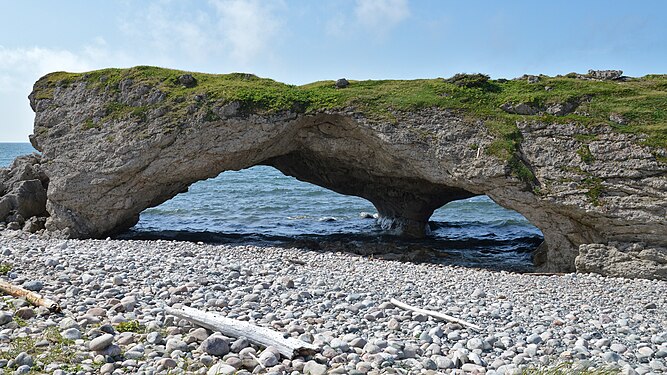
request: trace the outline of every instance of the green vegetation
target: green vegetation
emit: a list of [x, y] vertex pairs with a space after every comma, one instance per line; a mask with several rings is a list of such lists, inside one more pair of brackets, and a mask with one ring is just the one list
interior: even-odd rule
[[525, 369], [520, 373], [523, 375], [616, 375], [621, 373], [620, 369], [616, 369], [601, 367], [586, 367], [574, 364], [570, 362], [565, 362], [558, 365], [550, 367], [530, 367]]
[[473, 88], [490, 89], [493, 87], [489, 82], [490, 76], [483, 74], [476, 73], [478, 74], [456, 74], [452, 77], [444, 81], [451, 83], [459, 87]]
[[26, 321], [18, 316], [14, 315], [13, 319], [17, 324], [20, 327], [25, 327], [28, 325]]
[[586, 144], [584, 145], [583, 145], [577, 150], [577, 154], [580, 156], [582, 161], [587, 164], [591, 164], [595, 159], [590, 150], [589, 146]]
[[141, 325], [137, 320], [129, 320], [131, 321], [123, 322], [119, 323], [116, 327], [117, 332], [125, 332], [144, 333], [145, 331], [145, 326]]
[[87, 130], [100, 127], [98, 126], [100, 125], [95, 124], [92, 119], [87, 119], [82, 126], [83, 131], [84, 130]]
[[600, 197], [603, 191], [602, 184], [602, 179], [590, 175], [584, 179], [581, 184], [584, 188], [588, 189], [586, 196], [590, 199], [592, 204], [596, 206], [600, 206], [601, 204]]
[[9, 273], [12, 269], [13, 267], [11, 264], [2, 262], [4, 263], [0, 263], [0, 275], [5, 275]]
[[[70, 371], [75, 371], [79, 369], [79, 366], [74, 364], [82, 359], [76, 360], [76, 351], [73, 340], [63, 339], [56, 327], [49, 327], [42, 334], [43, 339], [48, 341], [50, 345], [40, 347], [36, 346], [37, 340], [29, 336], [15, 338], [9, 343], [10, 349], [5, 351], [0, 351], [0, 359], [4, 359], [8, 360], [16, 358], [19, 353], [24, 352], [29, 354], [39, 361], [31, 369], [31, 373], [42, 373], [47, 364], [58, 363], [62, 364], [61, 370]], [[9, 368], [5, 368], [3, 373], [8, 374], [12, 374], [14, 369]]]

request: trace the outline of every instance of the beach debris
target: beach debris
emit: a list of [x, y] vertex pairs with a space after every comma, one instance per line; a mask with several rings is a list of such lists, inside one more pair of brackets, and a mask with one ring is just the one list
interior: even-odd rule
[[46, 308], [52, 312], [60, 312], [61, 308], [58, 303], [52, 300], [43, 297], [39, 294], [16, 285], [0, 280], [0, 292], [14, 296], [14, 297], [23, 298], [30, 303], [36, 306], [41, 306]]
[[167, 306], [163, 310], [168, 314], [186, 320], [213, 331], [221, 332], [222, 334], [236, 338], [241, 337], [246, 337], [248, 341], [264, 347], [273, 347], [282, 355], [287, 358], [291, 359], [299, 355], [312, 355], [320, 349], [316, 346], [292, 337], [285, 338], [282, 333], [269, 328], [259, 326], [243, 321], [227, 318], [211, 312], [201, 311], [190, 307], [184, 306], [178, 309]]
[[482, 328], [476, 325], [455, 317], [442, 313], [430, 310], [423, 309], [416, 307], [411, 306], [407, 304], [393, 298], [389, 301], [395, 306], [407, 310], [432, 317], [450, 322], [457, 323], [461, 325], [472, 329], [478, 331], [482, 331]]

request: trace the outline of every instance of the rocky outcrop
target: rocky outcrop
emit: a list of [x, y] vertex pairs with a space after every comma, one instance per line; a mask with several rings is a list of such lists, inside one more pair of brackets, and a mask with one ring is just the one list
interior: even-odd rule
[[18, 157], [8, 169], [0, 169], [0, 222], [6, 222], [10, 228], [18, 229], [24, 226], [27, 231], [36, 232], [44, 228], [45, 216], [47, 216], [46, 206], [47, 196], [46, 192], [49, 181], [40, 164], [41, 157], [36, 154]]
[[642, 244], [636, 243], [621, 249], [615, 246], [600, 244], [585, 244], [580, 246], [580, 252], [575, 261], [576, 268], [580, 272], [589, 272], [602, 274], [612, 276], [622, 277], [627, 275], [630, 271], [633, 276], [640, 278], [667, 280], [667, 249], [663, 248], [645, 248]]
[[[213, 97], [205, 76], [192, 75], [187, 84], [168, 77], [160, 84], [97, 75], [56, 80], [52, 75], [39, 80], [30, 99], [36, 114], [32, 144], [44, 154], [41, 166], [49, 179], [47, 208], [49, 215], [47, 230], [66, 231], [73, 237], [103, 237], [133, 226], [144, 209], [155, 206], [186, 190], [190, 184], [229, 170], [238, 170], [260, 164], [273, 166], [284, 173], [340, 193], [362, 197], [376, 205], [382, 227], [407, 235], [422, 236], [428, 231], [427, 221], [435, 209], [451, 201], [486, 194], [500, 205], [520, 212], [543, 232], [545, 241], [534, 258], [544, 271], [572, 271], [576, 269], [614, 274], [618, 271], [599, 264], [600, 257], [580, 245], [597, 244], [613, 246], [619, 252], [641, 241], [643, 248], [657, 249], [651, 263], [667, 264], [663, 249], [667, 247], [667, 165], [661, 161], [666, 151], [642, 145], [643, 135], [618, 133], [608, 125], [586, 126], [569, 123], [548, 123], [538, 117], [516, 120], [518, 147], [505, 157], [491, 151], [498, 148], [498, 134], [484, 119], [441, 107], [423, 107], [410, 110], [393, 110], [381, 116], [349, 106], [342, 109], [308, 109], [297, 94], [285, 109], [273, 110], [259, 94], [241, 92], [264, 106], [258, 109], [241, 100]], [[626, 269], [622, 275], [644, 277], [649, 273]], [[245, 75], [238, 84], [242, 89], [254, 77]], [[347, 88], [331, 89], [341, 92], [354, 88], [354, 81]], [[657, 271], [649, 275], [664, 278], [664, 273]], [[176, 92], [166, 92], [166, 84]]]

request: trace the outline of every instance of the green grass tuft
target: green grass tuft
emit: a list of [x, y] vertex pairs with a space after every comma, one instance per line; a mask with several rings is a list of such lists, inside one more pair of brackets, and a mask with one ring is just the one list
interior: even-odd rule
[[618, 369], [596, 366], [598, 367], [590, 367], [580, 364], [574, 364], [570, 362], [564, 362], [555, 366], [547, 367], [529, 367], [521, 371], [521, 375], [617, 375], [622, 372]]
[[5, 262], [1, 263], [0, 264], [0, 275], [5, 275], [9, 273], [13, 268], [13, 265], [8, 263], [3, 263]]
[[582, 186], [587, 189], [586, 195], [591, 201], [594, 206], [599, 206], [603, 203], [600, 201], [600, 197], [603, 191], [602, 182], [602, 178], [591, 176], [587, 176], [581, 183]]
[[589, 146], [587, 145], [582, 145], [577, 151], [577, 153], [580, 157], [583, 162], [587, 164], [590, 164], [595, 161], [595, 159], [590, 150]]
[[131, 321], [123, 322], [119, 323], [116, 327], [117, 332], [125, 332], [144, 333], [146, 329], [145, 326], [141, 325], [137, 320], [129, 320]]

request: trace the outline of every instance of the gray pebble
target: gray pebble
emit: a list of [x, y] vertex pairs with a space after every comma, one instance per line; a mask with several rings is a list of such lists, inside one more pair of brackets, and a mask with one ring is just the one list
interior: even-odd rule
[[322, 375], [326, 374], [327, 370], [327, 367], [312, 360], [305, 363], [304, 368], [303, 367], [304, 374], [309, 375]]
[[258, 361], [262, 366], [267, 367], [271, 367], [277, 365], [279, 362], [279, 358], [273, 351], [269, 350], [264, 350], [260, 355], [258, 359]]
[[472, 338], [467, 341], [466, 346], [468, 349], [473, 350], [478, 349], [482, 349], [484, 345], [482, 340], [478, 338]]
[[104, 334], [100, 336], [93, 339], [89, 344], [89, 349], [92, 351], [101, 351], [105, 349], [111, 345], [113, 341], [114, 337], [113, 335], [109, 334]]
[[208, 354], [221, 357], [229, 353], [230, 350], [229, 343], [226, 338], [218, 335], [211, 335], [203, 341], [200, 348], [204, 352]]
[[171, 353], [174, 351], [178, 350], [182, 352], [184, 352], [189, 351], [189, 347], [188, 344], [181, 340], [180, 339], [172, 338], [173, 339], [168, 339], [166, 343], [165, 349], [167, 353]]
[[211, 366], [207, 372], [207, 375], [227, 375], [238, 374], [241, 373], [236, 371], [238, 370], [234, 367], [224, 363], [218, 363], [212, 366]]
[[[80, 330], [76, 328], [70, 328], [61, 332], [61, 336], [65, 339], [70, 340], [75, 340], [80, 339], [82, 335], [81, 334]], [[90, 349], [93, 350], [95, 349]]]
[[33, 366], [34, 361], [32, 357], [32, 356], [25, 352], [20, 352], [14, 360], [15, 366], [28, 366], [29, 368]]
[[112, 363], [105, 363], [100, 369], [100, 373], [103, 374], [112, 374], [115, 369], [115, 365]]
[[239, 337], [232, 343], [230, 348], [232, 352], [237, 353], [241, 351], [243, 349], [249, 346], [249, 342], [247, 338], [245, 337]]
[[9, 312], [4, 311], [0, 311], [0, 326], [4, 325], [12, 321], [13, 321], [13, 314]]
[[22, 284], [22, 287], [30, 291], [34, 291], [36, 292], [42, 290], [44, 286], [43, 282], [39, 280], [30, 280], [32, 281], [27, 281]]

